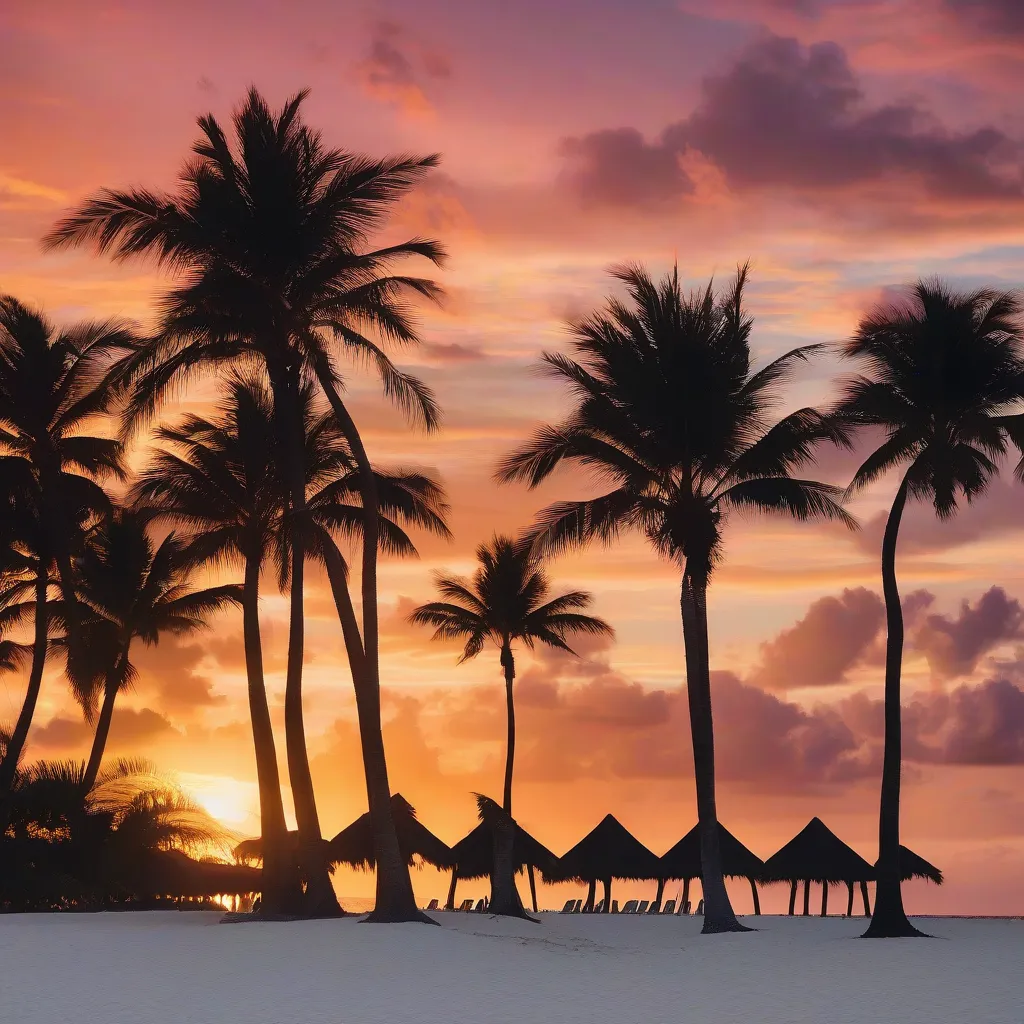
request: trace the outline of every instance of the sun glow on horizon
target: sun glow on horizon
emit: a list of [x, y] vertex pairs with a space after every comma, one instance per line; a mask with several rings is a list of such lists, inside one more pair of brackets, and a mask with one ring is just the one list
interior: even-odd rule
[[254, 834], [259, 833], [259, 796], [257, 783], [239, 780], [230, 776], [182, 772], [178, 774], [178, 780], [183, 790], [212, 816], [228, 827]]

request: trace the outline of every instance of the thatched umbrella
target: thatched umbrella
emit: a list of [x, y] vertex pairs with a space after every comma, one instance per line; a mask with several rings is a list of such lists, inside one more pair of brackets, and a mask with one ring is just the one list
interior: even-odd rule
[[[755, 883], [764, 877], [764, 862], [737, 839], [719, 821], [718, 826], [720, 857], [724, 877], [748, 878], [751, 888], [755, 916], [760, 914], [759, 894]], [[684, 908], [689, 898], [689, 887], [691, 880], [702, 876], [699, 826], [695, 825], [683, 838], [661, 857], [662, 879], [659, 884], [658, 901], [660, 902], [664, 880], [683, 879], [684, 887], [682, 899]]]
[[610, 813], [584, 838], [560, 858], [553, 872], [545, 875], [552, 881], [578, 880], [588, 882], [590, 887], [586, 906], [592, 910], [597, 880], [604, 882], [604, 911], [610, 911], [612, 879], [647, 880], [660, 880], [662, 876], [661, 860], [639, 841]]
[[814, 817], [799, 834], [765, 862], [764, 877], [770, 881], [788, 881], [791, 885], [789, 915], [794, 914], [797, 885], [800, 880], [804, 882], [803, 916], [809, 915], [809, 890], [811, 882], [819, 882], [822, 886], [821, 915], [827, 914], [828, 885], [845, 883], [849, 889], [848, 916], [852, 915], [853, 885], [859, 882], [864, 905], [865, 917], [869, 915], [867, 882], [875, 877], [874, 867], [835, 835], [819, 818]]
[[145, 858], [132, 873], [132, 886], [140, 896], [207, 897], [222, 895], [246, 895], [260, 892], [262, 888], [261, 871], [257, 868], [211, 861], [197, 861], [178, 851], [154, 851]]
[[[931, 881], [938, 885], [943, 885], [944, 877], [942, 871], [920, 856], [905, 846], [899, 845], [899, 862], [901, 881], [907, 881], [915, 878]], [[877, 870], [879, 862], [875, 861], [875, 869]]]
[[[257, 836], [240, 841], [233, 849], [233, 857], [237, 863], [250, 866], [258, 866], [262, 865], [263, 856], [262, 837]], [[285, 844], [285, 850], [291, 856], [297, 859], [302, 849], [298, 832], [293, 830], [286, 833]], [[328, 856], [328, 844], [326, 840], [321, 840], [325, 857]]]
[[[493, 863], [492, 830], [482, 822], [451, 848], [453, 871], [446, 905], [447, 909], [454, 909], [457, 882], [462, 879], [471, 880], [490, 876]], [[515, 822], [515, 836], [513, 846], [513, 856], [516, 874], [526, 868], [528, 872], [533, 910], [538, 911], [534, 870], [539, 868], [546, 877], [553, 871], [558, 860], [554, 854], [519, 825]]]
[[[441, 869], [449, 869], [454, 865], [452, 850], [417, 819], [415, 810], [401, 794], [394, 794], [390, 800], [400, 851], [408, 864], [412, 865], [415, 856], [419, 856], [424, 862]], [[373, 835], [370, 815], [367, 811], [330, 840], [327, 845], [328, 855], [333, 864], [344, 863], [359, 869], [369, 870], [375, 866]]]

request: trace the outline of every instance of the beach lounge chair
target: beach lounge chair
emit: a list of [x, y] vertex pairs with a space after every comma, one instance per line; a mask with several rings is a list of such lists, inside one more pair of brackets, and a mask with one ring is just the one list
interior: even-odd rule
[[485, 911], [487, 904], [485, 899], [480, 899], [477, 903], [475, 908], [475, 912], [481, 913]]
[[471, 910], [473, 906], [473, 901], [470, 897], [469, 899], [464, 899], [457, 909], [461, 912], [467, 912]]
[[619, 913], [619, 905], [617, 900], [613, 899], [611, 903], [611, 913], [615, 914]]
[[670, 899], [664, 904], [661, 913], [670, 915], [675, 913], [676, 907], [676, 899]]
[[431, 900], [427, 907], [425, 908], [427, 912], [435, 911], [439, 911], [439, 900], [435, 898]]
[[649, 905], [649, 901], [643, 899], [638, 905], [636, 912], [638, 914], [645, 914]]
[[691, 911], [691, 901], [688, 900], [684, 902], [681, 902], [678, 912], [681, 915], [690, 915]]
[[605, 903], [603, 899], [598, 902], [594, 909], [594, 913], [602, 913], [604, 910]]
[[631, 899], [625, 903], [622, 913], [627, 914], [635, 914], [638, 903], [637, 899]]
[[703, 898], [699, 900], [696, 911], [696, 915], [700, 916], [704, 916], [704, 900]]
[[656, 900], [651, 902], [646, 913], [651, 914], [657, 914], [661, 912], [661, 902]]
[[576, 900], [572, 898], [566, 901], [561, 911], [564, 914], [568, 913], [572, 913], [574, 909], [576, 904]]

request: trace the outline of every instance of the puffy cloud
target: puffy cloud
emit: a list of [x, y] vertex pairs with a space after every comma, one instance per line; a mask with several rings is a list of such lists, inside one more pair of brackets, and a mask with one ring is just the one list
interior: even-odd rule
[[863, 587], [843, 590], [840, 596], [827, 596], [814, 601], [802, 619], [762, 646], [762, 662], [751, 678], [753, 682], [769, 689], [781, 689], [838, 684], [845, 681], [847, 671], [864, 657], [878, 634], [884, 619], [884, 604], [877, 594]]
[[[115, 708], [112, 719], [108, 743], [110, 749], [120, 749], [180, 735], [166, 716], [148, 707], [138, 708]], [[39, 747], [48, 752], [58, 751], [62, 753], [73, 751], [82, 752], [91, 741], [95, 727], [81, 719], [58, 715], [29, 734], [32, 747]]]
[[580, 138], [564, 139], [559, 150], [568, 163], [565, 180], [583, 200], [626, 206], [641, 206], [678, 198], [693, 191], [693, 183], [680, 164], [680, 153], [673, 147], [663, 143], [649, 144], [635, 128], [625, 127], [594, 132]]
[[409, 116], [432, 116], [433, 108], [425, 93], [421, 83], [422, 79], [445, 79], [451, 74], [450, 64], [443, 54], [426, 48], [410, 39], [402, 26], [393, 21], [381, 19], [374, 24], [367, 57], [356, 68], [365, 93], [377, 99], [396, 105]]
[[966, 765], [991, 765], [1024, 764], [1024, 691], [1006, 679], [993, 679], [976, 686], [962, 685], [949, 694], [937, 693], [918, 698], [909, 704], [904, 713], [904, 754], [908, 760]]
[[1000, 645], [1020, 636], [1024, 613], [1018, 600], [1009, 597], [1001, 587], [993, 586], [981, 596], [973, 607], [966, 600], [962, 602], [957, 618], [936, 614], [929, 615], [914, 635], [913, 642], [916, 649], [924, 654], [935, 677], [945, 680], [967, 675], [974, 671], [981, 657]]
[[719, 168], [732, 189], [779, 187], [789, 190], [832, 191], [888, 178], [910, 176], [924, 184], [931, 195], [964, 198], [1020, 196], [1022, 184], [1016, 144], [993, 126], [962, 132], [949, 130], [927, 111], [907, 101], [870, 106], [842, 47], [830, 41], [803, 47], [797, 40], [770, 35], [752, 44], [725, 74], [704, 80], [700, 102], [689, 117], [668, 127], [650, 144], [632, 127], [598, 132], [563, 142], [562, 152], [573, 160], [569, 177], [582, 198], [632, 206], [685, 195], [693, 184], [678, 163], [689, 150], [697, 150]]
[[140, 688], [145, 691], [156, 690], [160, 705], [176, 713], [225, 703], [225, 697], [214, 692], [214, 680], [198, 668], [209, 653], [205, 642], [189, 641], [173, 635], [164, 635], [158, 644], [151, 647], [140, 645], [133, 649], [132, 659], [140, 675]]

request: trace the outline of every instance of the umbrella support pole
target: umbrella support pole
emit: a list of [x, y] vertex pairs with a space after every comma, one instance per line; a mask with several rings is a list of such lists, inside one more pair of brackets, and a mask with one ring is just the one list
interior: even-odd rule
[[796, 903], [798, 882], [796, 880], [792, 880], [790, 884], [790, 895], [788, 913], [789, 916], [794, 916]]
[[689, 913], [688, 908], [689, 902], [690, 878], [686, 878], [684, 881], [680, 911], [685, 914]]
[[755, 916], [760, 916], [761, 912], [758, 891], [755, 878], [750, 878], [749, 880], [751, 888], [753, 903], [753, 912]]
[[528, 878], [532, 904], [533, 913], [538, 913], [539, 911], [537, 899], [537, 895], [535, 873], [533, 864], [528, 864], [527, 867]]
[[827, 915], [828, 893], [828, 881], [822, 881], [822, 892], [821, 915], [819, 916], [826, 917]]
[[848, 888], [848, 903], [846, 917], [853, 917], [854, 898], [855, 894], [854, 885], [852, 881], [847, 882]]
[[451, 881], [445, 907], [446, 910], [455, 910], [455, 905], [456, 888], [458, 879], [458, 872], [456, 867], [452, 872]]
[[865, 917], [871, 917], [867, 884], [866, 881], [861, 881], [860, 886], [863, 903]]
[[809, 916], [810, 910], [810, 879], [804, 879], [803, 900], [803, 916]]

